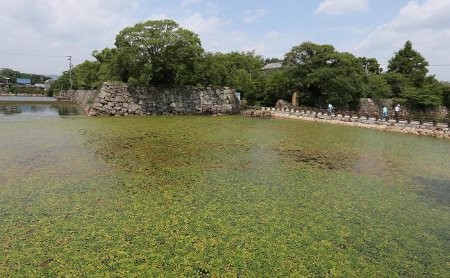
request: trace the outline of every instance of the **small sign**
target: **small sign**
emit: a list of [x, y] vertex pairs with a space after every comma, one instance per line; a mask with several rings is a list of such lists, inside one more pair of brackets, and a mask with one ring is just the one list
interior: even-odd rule
[[23, 78], [17, 78], [16, 83], [20, 85], [31, 85], [31, 79]]

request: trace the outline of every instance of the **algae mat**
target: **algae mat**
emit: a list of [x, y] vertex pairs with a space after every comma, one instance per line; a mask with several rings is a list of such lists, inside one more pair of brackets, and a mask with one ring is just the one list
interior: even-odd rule
[[450, 272], [450, 154], [450, 144], [444, 140], [299, 121], [243, 118], [237, 116], [215, 117], [170, 117], [92, 118], [73, 118], [0, 123], [0, 276], [112, 276], [271, 277], [275, 276], [314, 277], [444, 277]]

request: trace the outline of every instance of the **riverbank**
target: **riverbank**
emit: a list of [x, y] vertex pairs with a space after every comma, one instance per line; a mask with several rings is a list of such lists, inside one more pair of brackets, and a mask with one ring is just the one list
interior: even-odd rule
[[379, 119], [346, 115], [332, 113], [331, 115], [305, 110], [297, 110], [293, 109], [285, 110], [274, 108], [263, 107], [261, 110], [254, 111], [253, 116], [269, 116], [279, 118], [286, 118], [303, 120], [341, 125], [360, 127], [374, 129], [382, 131], [389, 131], [410, 134], [425, 136], [429, 136], [446, 139], [450, 139], [450, 130], [447, 123], [436, 123], [436, 124], [424, 122], [414, 121], [409, 122], [405, 121], [401, 121], [397, 122], [393, 119], [387, 121]]

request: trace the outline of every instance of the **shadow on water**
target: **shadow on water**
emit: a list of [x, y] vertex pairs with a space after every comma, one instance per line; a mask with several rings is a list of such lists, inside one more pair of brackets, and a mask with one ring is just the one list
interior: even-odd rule
[[450, 206], [450, 179], [446, 178], [442, 178], [438, 177], [439, 178], [425, 177], [416, 177], [416, 179], [423, 187], [419, 192], [420, 195], [432, 200], [436, 202], [441, 205]]

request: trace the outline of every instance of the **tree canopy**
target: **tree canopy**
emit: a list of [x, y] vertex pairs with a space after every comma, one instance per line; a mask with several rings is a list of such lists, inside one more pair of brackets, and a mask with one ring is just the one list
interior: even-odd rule
[[224, 86], [233, 87], [243, 92], [247, 98], [254, 100], [262, 100], [262, 87], [263, 78], [261, 70], [264, 64], [262, 57], [258, 56], [253, 52], [233, 52], [231, 53], [206, 53], [200, 66], [198, 83], [203, 85]]
[[443, 104], [443, 86], [432, 76], [427, 76], [428, 71], [427, 67], [428, 63], [422, 55], [418, 51], [414, 50], [410, 41], [406, 41], [403, 48], [393, 54], [395, 55], [389, 60], [388, 71], [386, 76], [392, 88], [392, 92], [394, 96], [404, 100], [417, 108], [423, 108], [437, 106]]
[[116, 37], [115, 45], [117, 49], [117, 58], [115, 62], [121, 78], [123, 82], [132, 82], [152, 84], [185, 84], [194, 83], [196, 68], [203, 51], [198, 35], [186, 29], [181, 28], [175, 21], [167, 20], [151, 20], [123, 29]]
[[412, 43], [408, 40], [404, 45], [404, 47], [397, 52], [395, 52], [394, 56], [389, 60], [388, 67], [388, 72], [393, 72], [402, 74], [406, 76], [418, 86], [419, 86], [423, 83], [425, 78], [428, 71], [427, 69], [428, 63], [422, 55], [418, 52], [412, 48]]
[[309, 105], [321, 107], [325, 107], [326, 103], [334, 103], [334, 106], [344, 108], [355, 107], [359, 98], [364, 94], [365, 89], [363, 81], [364, 73], [361, 61], [350, 53], [342, 53], [335, 50], [333, 46], [329, 45], [320, 45], [310, 42], [306, 42], [294, 47], [285, 56], [285, 65], [288, 69], [288, 73], [293, 81], [295, 89], [299, 91], [301, 100]]

